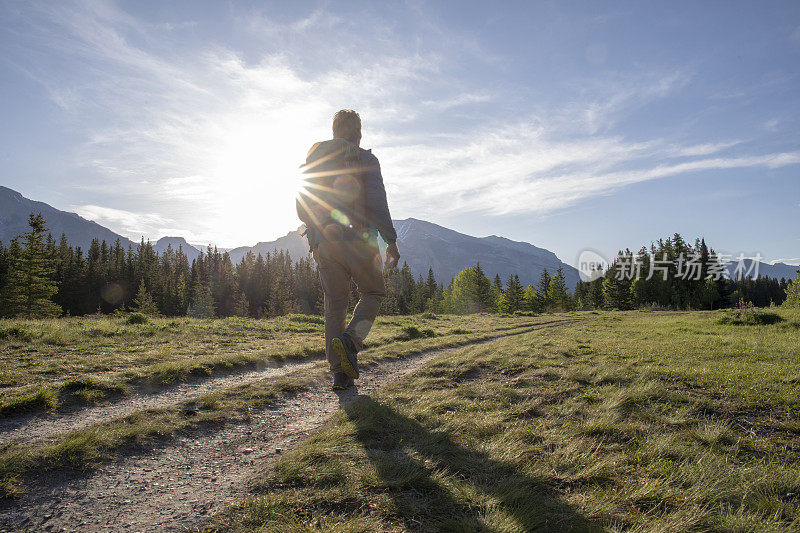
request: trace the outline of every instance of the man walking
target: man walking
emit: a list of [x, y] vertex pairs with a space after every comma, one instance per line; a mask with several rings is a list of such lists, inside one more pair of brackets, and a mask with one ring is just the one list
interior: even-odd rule
[[[309, 246], [318, 265], [321, 283], [324, 292], [325, 350], [333, 377], [333, 390], [348, 389], [359, 375], [357, 356], [376, 317], [385, 291], [380, 253], [377, 242], [378, 232], [388, 245], [385, 263], [387, 269], [395, 268], [400, 257], [378, 160], [370, 151], [360, 148], [361, 134], [361, 118], [355, 111], [347, 109], [337, 112], [333, 118], [333, 139], [317, 143], [309, 151], [304, 168], [305, 182], [297, 201], [298, 216], [305, 224]], [[350, 322], [345, 323], [352, 279], [355, 283], [360, 297]]]

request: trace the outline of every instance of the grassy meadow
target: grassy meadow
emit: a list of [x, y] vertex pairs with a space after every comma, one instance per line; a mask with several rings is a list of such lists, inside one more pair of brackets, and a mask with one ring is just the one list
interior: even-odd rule
[[[400, 382], [344, 405], [318, 433], [268, 467], [253, 481], [249, 496], [203, 526], [219, 531], [528, 531], [532, 530], [627, 531], [798, 531], [800, 522], [800, 310], [671, 312], [578, 312], [552, 315], [505, 317], [495, 315], [380, 317], [360, 358], [366, 367], [434, 348], [455, 347]], [[27, 444], [13, 442], [0, 447], [0, 497], [13, 497], [26, 489], [29, 478], [62, 468], [89, 469], [117, 458], [120, 452], [142, 453], [180, 434], [203, 434], [229, 423], [247, 422], [251, 412], [311, 387], [327, 387], [329, 377], [322, 361], [320, 318], [296, 315], [267, 320], [235, 319], [206, 320], [157, 318], [133, 325], [126, 316], [0, 321], [0, 417], [40, 413], [61, 414], [90, 404], [122, 401], [130, 392], [149, 393], [176, 383], [291, 361], [319, 361], [310, 367], [202, 394], [180, 403], [137, 412]], [[515, 334], [485, 345], [475, 342], [511, 333]]]
[[[114, 399], [138, 388], [152, 389], [233, 371], [259, 368], [264, 365], [323, 358], [323, 321], [319, 316], [289, 315], [267, 320], [236, 318], [206, 320], [186, 318], [150, 318], [143, 324], [131, 324], [129, 318], [104, 316], [42, 320], [0, 320], [0, 418], [31, 412], [62, 409]], [[529, 316], [500, 318], [489, 315], [457, 316], [437, 316], [425, 314], [411, 317], [379, 317], [369, 337], [368, 348], [421, 338], [436, 338], [443, 341], [465, 340], [519, 326], [533, 321]]]
[[[124, 318], [103, 317], [28, 321], [0, 321], [5, 379], [16, 386], [3, 386], [0, 413], [5, 418], [34, 413], [58, 415], [83, 406], [124, 400], [133, 389], [145, 395], [183, 380], [203, 381], [213, 375], [291, 360], [317, 360], [317, 365], [291, 370], [280, 377], [269, 377], [207, 392], [172, 405], [142, 410], [29, 443], [10, 442], [0, 447], [0, 499], [15, 496], [26, 490], [26, 478], [65, 467], [86, 470], [115, 459], [121, 450], [145, 453], [157, 442], [165, 442], [180, 433], [212, 431], [224, 424], [247, 422], [253, 409], [259, 409], [313, 386], [329, 387], [329, 376], [321, 347], [323, 334], [322, 321], [315, 316], [295, 315], [267, 320], [235, 319], [208, 320], [186, 319], [150, 319], [146, 324], [132, 325]], [[538, 324], [565, 322], [551, 317], [495, 317], [490, 315], [454, 316], [423, 315], [379, 318], [359, 361], [367, 367], [385, 360], [403, 358], [425, 350], [463, 345], [502, 335], [526, 331]], [[89, 331], [106, 331], [107, 335], [96, 335]], [[55, 337], [65, 344], [51, 342]], [[40, 354], [37, 361], [30, 354]]]
[[779, 310], [765, 324], [731, 319], [730, 312], [598, 312], [569, 314], [579, 321], [562, 327], [544, 328], [488, 344], [464, 347], [435, 360], [401, 382], [344, 406], [320, 432], [288, 453], [253, 482], [252, 495], [213, 519], [207, 528], [222, 531], [563, 531], [800, 531], [800, 311]]

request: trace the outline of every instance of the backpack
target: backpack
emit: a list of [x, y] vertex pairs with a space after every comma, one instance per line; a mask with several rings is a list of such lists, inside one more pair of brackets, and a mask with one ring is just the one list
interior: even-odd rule
[[297, 202], [298, 217], [305, 223], [309, 244], [312, 250], [322, 238], [330, 241], [343, 240], [352, 235], [359, 235], [367, 225], [365, 218], [365, 198], [360, 150], [358, 146], [343, 139], [337, 138], [317, 143], [309, 150], [303, 170], [304, 178]]

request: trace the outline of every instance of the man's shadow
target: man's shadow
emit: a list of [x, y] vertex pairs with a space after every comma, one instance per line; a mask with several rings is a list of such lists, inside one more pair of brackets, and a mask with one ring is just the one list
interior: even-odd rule
[[[445, 431], [431, 431], [419, 423], [400, 414], [387, 405], [353, 392], [340, 396], [341, 406], [350, 420], [355, 423], [357, 435], [395, 507], [393, 519], [409, 530], [442, 531], [489, 531], [483, 518], [493, 513], [493, 521], [506, 522], [498, 529], [530, 531], [601, 531], [603, 527], [586, 519], [571, 506], [562, 501], [557, 493], [543, 481], [530, 477], [512, 465], [491, 458], [485, 453], [468, 449], [458, 444]], [[451, 493], [461, 490], [473, 495], [470, 499], [482, 503], [469, 505], [467, 498], [458, 501]], [[458, 480], [458, 487], [446, 487], [443, 483], [444, 476]]]

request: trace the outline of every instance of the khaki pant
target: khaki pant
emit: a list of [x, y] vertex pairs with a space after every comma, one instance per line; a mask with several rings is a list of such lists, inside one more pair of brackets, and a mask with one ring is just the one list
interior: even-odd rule
[[[354, 241], [321, 241], [316, 252], [321, 283], [324, 294], [325, 349], [331, 372], [342, 372], [340, 359], [333, 355], [330, 344], [332, 339], [346, 332], [359, 351], [363, 348], [363, 342], [372, 326], [377, 315], [381, 301], [386, 294], [382, 272], [382, 262], [376, 242]], [[350, 322], [346, 325], [347, 308], [351, 286], [351, 279], [355, 282], [359, 295], [359, 299]]]

